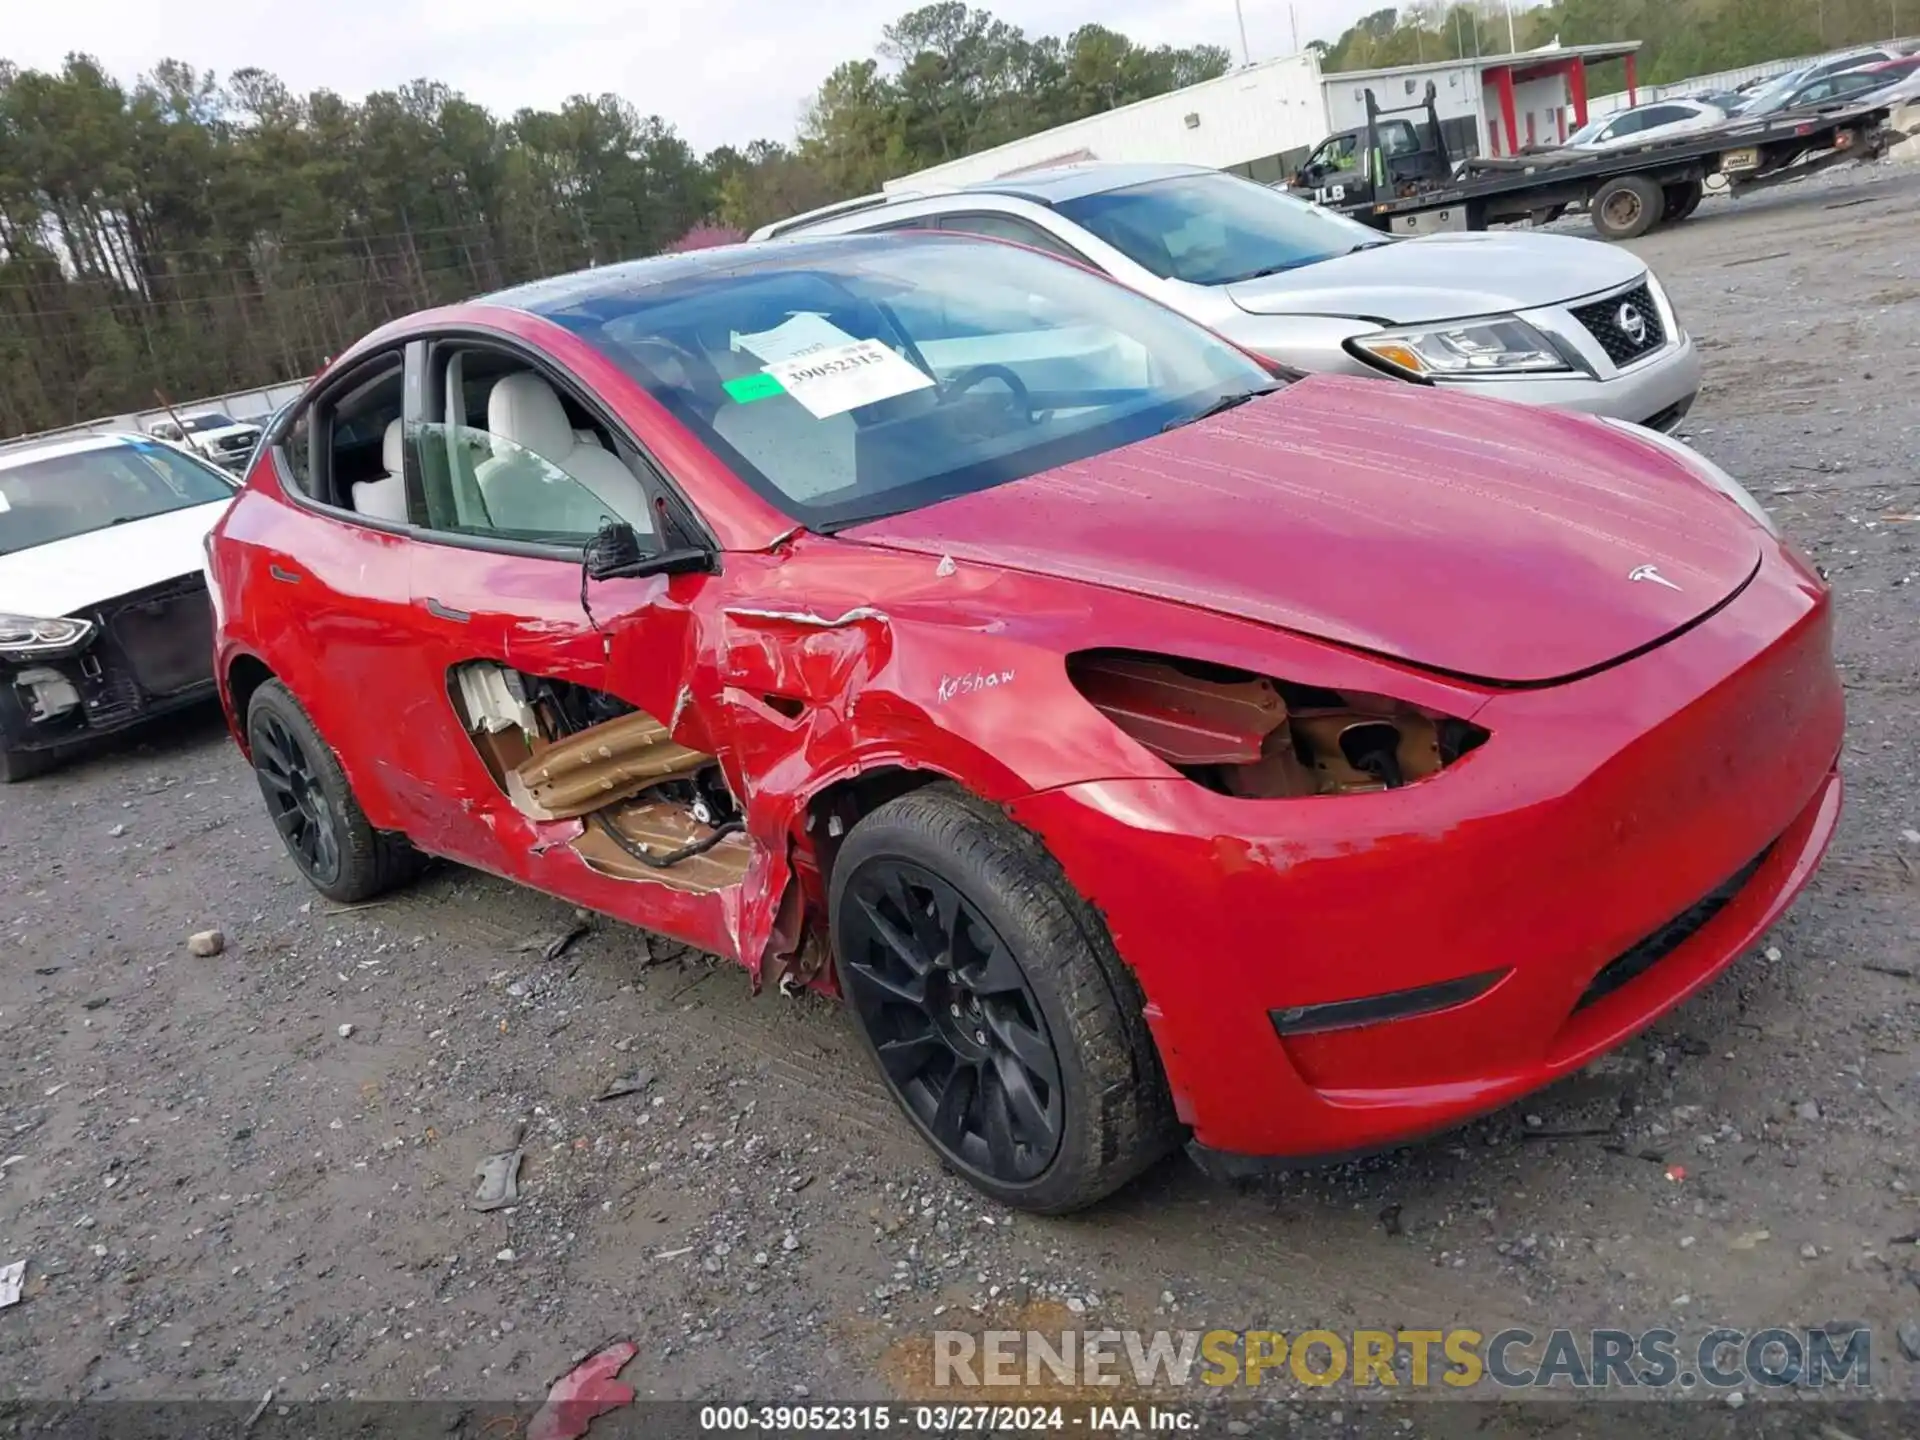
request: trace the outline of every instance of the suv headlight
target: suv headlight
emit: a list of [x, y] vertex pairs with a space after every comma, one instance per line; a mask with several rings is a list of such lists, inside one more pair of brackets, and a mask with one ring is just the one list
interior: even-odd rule
[[1629, 434], [1665, 452], [1677, 460], [1695, 477], [1730, 500], [1774, 537], [1779, 538], [1781, 533], [1770, 515], [1748, 490], [1722, 468], [1689, 445], [1671, 436], [1648, 427], [1611, 417], [1596, 417], [1602, 423]]
[[42, 656], [59, 654], [79, 648], [90, 638], [94, 627], [89, 620], [70, 618], [40, 618], [0, 613], [0, 656]]
[[1420, 379], [1477, 377], [1570, 370], [1568, 362], [1535, 327], [1512, 316], [1479, 320], [1404, 327], [1354, 337], [1347, 342], [1361, 357], [1401, 376]]

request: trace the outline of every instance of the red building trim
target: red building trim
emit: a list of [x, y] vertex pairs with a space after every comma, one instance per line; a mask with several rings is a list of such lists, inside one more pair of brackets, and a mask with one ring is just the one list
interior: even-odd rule
[[1519, 153], [1518, 132], [1513, 70], [1510, 66], [1496, 67], [1495, 74], [1497, 91], [1506, 138], [1504, 153], [1510, 156]]

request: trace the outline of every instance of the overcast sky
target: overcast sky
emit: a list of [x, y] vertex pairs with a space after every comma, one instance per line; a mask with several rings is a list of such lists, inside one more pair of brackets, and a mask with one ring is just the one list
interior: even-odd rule
[[[276, 72], [298, 93], [325, 87], [352, 97], [424, 76], [444, 81], [500, 114], [525, 106], [555, 107], [571, 94], [617, 92], [645, 113], [662, 114], [698, 149], [759, 138], [791, 139], [802, 104], [840, 60], [871, 55], [886, 23], [913, 7], [913, 0], [318, 0], [4, 0], [0, 56], [27, 67], [55, 69], [70, 50], [88, 51], [125, 81], [170, 56], [222, 74], [251, 65]], [[1095, 19], [1144, 43], [1215, 43], [1240, 53], [1233, 0], [998, 0], [983, 7], [1032, 34], [1062, 34]], [[1293, 50], [1287, 0], [1242, 0], [1250, 49], [1256, 60]], [[1301, 41], [1332, 38], [1378, 0], [1294, 0]]]

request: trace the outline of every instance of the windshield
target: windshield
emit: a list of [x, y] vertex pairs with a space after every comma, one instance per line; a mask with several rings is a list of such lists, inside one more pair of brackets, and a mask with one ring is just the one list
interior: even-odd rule
[[1057, 202], [1059, 211], [1154, 274], [1199, 285], [1220, 285], [1306, 266], [1385, 241], [1378, 232], [1315, 205], [1229, 174], [1215, 172], [1180, 176]]
[[187, 418], [181, 423], [187, 432], [201, 432], [213, 429], [232, 426], [237, 423], [230, 416], [219, 413], [212, 413]]
[[682, 278], [557, 301], [541, 311], [608, 354], [757, 491], [813, 528], [833, 528], [996, 485], [1135, 442], [1233, 398], [1275, 386], [1271, 373], [1206, 330], [1117, 284], [1046, 256], [1002, 243], [921, 232], [794, 242], [770, 252], [750, 252], [732, 269], [697, 268]]
[[1611, 114], [1591, 120], [1568, 135], [1564, 143], [1568, 146], [1577, 146], [1592, 142], [1616, 117]]
[[1753, 114], [1765, 113], [1780, 106], [1799, 86], [1809, 73], [1801, 70], [1781, 76], [1756, 89], [1748, 94], [1742, 107], [1742, 113]]
[[234, 486], [216, 471], [167, 446], [158, 444], [124, 443], [0, 465], [0, 554], [14, 553], [138, 519], [231, 498]]

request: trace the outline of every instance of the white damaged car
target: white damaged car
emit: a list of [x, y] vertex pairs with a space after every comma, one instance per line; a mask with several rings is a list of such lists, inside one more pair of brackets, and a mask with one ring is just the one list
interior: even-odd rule
[[212, 617], [204, 573], [204, 538], [235, 493], [235, 481], [212, 464], [148, 436], [115, 434], [0, 448], [0, 783], [43, 772], [76, 744], [213, 696]]

